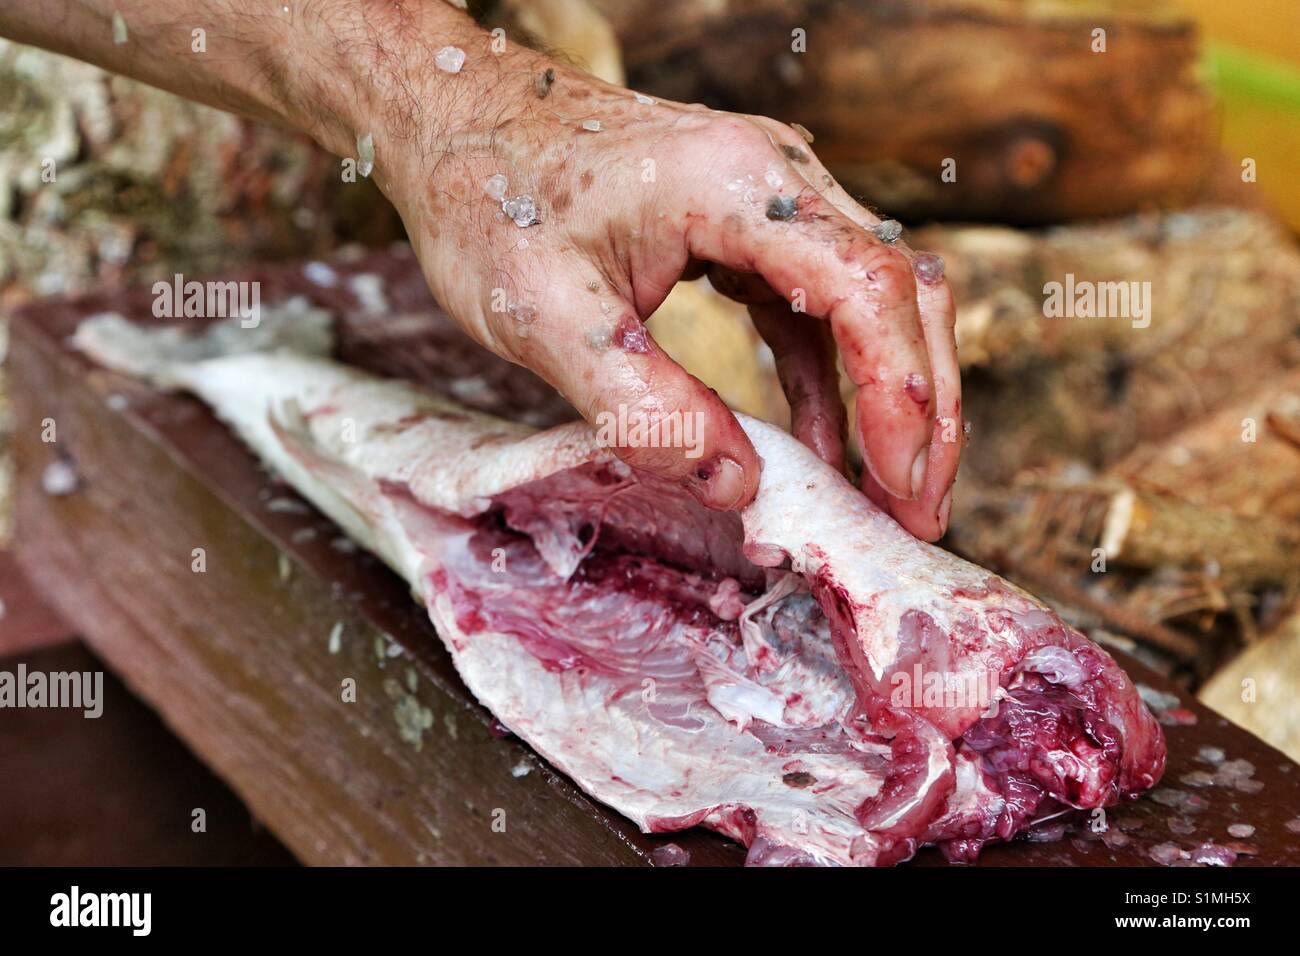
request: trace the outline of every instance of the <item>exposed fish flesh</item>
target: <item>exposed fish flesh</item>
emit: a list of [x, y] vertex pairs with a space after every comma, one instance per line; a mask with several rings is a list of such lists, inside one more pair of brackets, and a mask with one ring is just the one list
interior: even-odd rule
[[972, 860], [987, 841], [1004, 840], [1068, 809], [1107, 807], [1153, 786], [1164, 770], [1165, 740], [1132, 683], [1110, 657], [1030, 596], [987, 571], [913, 538], [803, 445], [770, 424], [739, 416], [765, 466], [756, 499], [740, 515], [707, 511], [682, 489], [625, 466], [580, 422], [540, 432], [457, 407], [398, 381], [377, 379], [329, 360], [329, 317], [299, 301], [265, 312], [257, 330], [218, 326], [203, 335], [137, 327], [113, 314], [86, 320], [73, 342], [103, 365], [197, 394], [297, 490], [411, 583], [470, 690], [502, 722], [589, 793], [652, 832], [707, 826], [747, 845], [749, 863], [884, 865], [908, 859], [921, 844], [937, 844], [950, 859]]

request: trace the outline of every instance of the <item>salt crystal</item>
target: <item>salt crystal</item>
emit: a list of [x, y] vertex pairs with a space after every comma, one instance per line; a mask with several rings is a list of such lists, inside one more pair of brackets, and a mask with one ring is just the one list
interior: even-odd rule
[[368, 177], [373, 170], [375, 157], [375, 153], [372, 133], [366, 133], [358, 136], [356, 141], [358, 156], [357, 173], [363, 177]]
[[1254, 835], [1256, 829], [1253, 825], [1239, 823], [1230, 825], [1226, 831], [1232, 836], [1238, 838], [1248, 838]]
[[900, 222], [890, 219], [881, 222], [873, 227], [872, 230], [876, 237], [882, 241], [888, 243], [893, 243], [902, 235], [903, 228]]
[[587, 131], [596, 132], [601, 131], [602, 125], [599, 120], [589, 119], [582, 122], [582, 128]]
[[654, 849], [651, 854], [652, 862], [657, 866], [683, 866], [688, 864], [690, 860], [689, 852], [675, 843], [668, 843]]
[[530, 764], [522, 760], [511, 769], [512, 778], [521, 778], [527, 775], [531, 772], [531, 768]]
[[540, 221], [537, 216], [536, 206], [533, 199], [525, 194], [511, 199], [504, 199], [501, 206], [503, 212], [514, 221], [518, 227], [525, 228], [536, 224]]
[[50, 462], [42, 473], [41, 482], [42, 488], [46, 494], [53, 496], [64, 496], [72, 494], [79, 487], [79, 478], [73, 465], [69, 462], [60, 458]]
[[508, 180], [503, 174], [497, 173], [487, 179], [484, 184], [486, 194], [491, 198], [497, 201], [502, 201], [505, 197], [508, 186]]
[[434, 62], [437, 68], [445, 72], [453, 74], [460, 72], [466, 58], [466, 53], [461, 49], [454, 46], [447, 46], [442, 48], [436, 53]]

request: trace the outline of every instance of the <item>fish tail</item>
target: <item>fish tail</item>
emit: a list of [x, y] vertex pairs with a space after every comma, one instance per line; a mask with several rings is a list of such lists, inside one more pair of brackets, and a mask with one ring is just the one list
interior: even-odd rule
[[102, 366], [147, 381], [160, 388], [189, 388], [193, 371], [207, 361], [242, 354], [286, 351], [308, 356], [327, 356], [333, 351], [334, 337], [331, 312], [314, 306], [300, 296], [263, 308], [253, 317], [241, 317], [190, 328], [185, 327], [135, 324], [117, 312], [104, 313], [84, 319], [70, 339], [71, 345]]

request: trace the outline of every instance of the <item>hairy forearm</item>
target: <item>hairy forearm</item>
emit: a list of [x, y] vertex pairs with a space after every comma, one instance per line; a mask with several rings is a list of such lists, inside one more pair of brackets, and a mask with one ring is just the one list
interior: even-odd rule
[[[381, 153], [405, 140], [425, 150], [482, 115], [510, 87], [521, 86], [538, 55], [518, 48], [489, 53], [490, 36], [444, 0], [6, 0], [0, 8], [0, 34], [96, 64], [188, 98], [307, 133], [336, 154], [353, 155], [357, 135], [370, 132]], [[468, 63], [454, 85], [435, 65], [436, 52], [446, 45], [465, 49]], [[520, 83], [502, 84], [503, 72], [520, 75]]]

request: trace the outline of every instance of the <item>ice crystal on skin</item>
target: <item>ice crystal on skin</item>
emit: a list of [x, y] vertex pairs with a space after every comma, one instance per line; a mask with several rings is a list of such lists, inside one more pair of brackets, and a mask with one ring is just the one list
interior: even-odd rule
[[879, 240], [886, 243], [893, 243], [901, 236], [903, 229], [902, 225], [896, 220], [891, 219], [880, 222], [871, 229]]
[[112, 25], [113, 41], [115, 45], [123, 45], [127, 43], [129, 39], [129, 34], [127, 25], [120, 11], [115, 10], [112, 16]]
[[487, 195], [494, 200], [499, 202], [504, 200], [508, 186], [508, 180], [503, 174], [497, 173], [487, 179], [484, 184], [484, 188]]
[[438, 69], [451, 74], [456, 74], [461, 70], [466, 58], [465, 52], [460, 48], [453, 46], [447, 46], [442, 48], [436, 53], [434, 62]]
[[357, 173], [363, 177], [368, 177], [372, 171], [374, 166], [375, 154], [372, 133], [366, 133], [358, 136], [356, 144], [358, 155]]
[[587, 131], [594, 132], [598, 132], [602, 130], [602, 125], [599, 120], [590, 119], [583, 121], [582, 128]]
[[653, 105], [657, 102], [653, 99], [640, 93], [635, 93], [634, 95], [636, 102], [642, 105]]
[[503, 212], [520, 228], [525, 228], [539, 223], [535, 202], [529, 195], [521, 195], [516, 197], [503, 200], [501, 206]]

